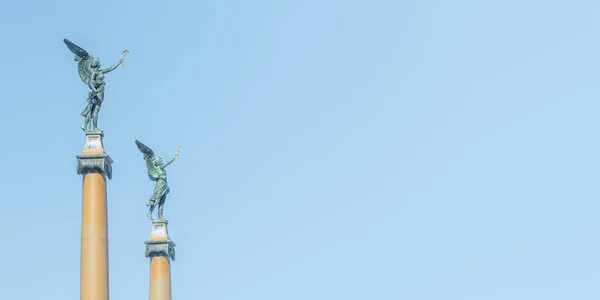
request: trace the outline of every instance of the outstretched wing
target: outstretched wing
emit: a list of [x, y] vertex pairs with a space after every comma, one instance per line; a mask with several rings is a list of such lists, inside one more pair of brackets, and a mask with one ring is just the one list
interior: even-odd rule
[[83, 49], [72, 42], [65, 38], [63, 41], [65, 41], [64, 42], [70, 50], [72, 52], [77, 56], [83, 59], [89, 57], [89, 54]]
[[84, 83], [88, 84], [89, 80], [90, 80], [91, 74], [90, 64], [93, 58], [93, 57], [89, 55], [87, 51], [78, 46], [67, 39], [63, 39], [64, 42], [72, 53], [74, 53], [76, 56], [75, 60], [78, 61], [78, 72], [81, 78]]
[[135, 142], [139, 150], [144, 154], [144, 158], [146, 161], [151, 160], [154, 158], [154, 152], [148, 147], [144, 144], [142, 143], [138, 140], [135, 141]]
[[149, 178], [152, 180], [156, 181], [158, 177], [158, 171], [154, 165], [153, 161], [155, 156], [153, 150], [148, 147], [142, 143], [138, 140], [135, 141], [135, 142], [138, 148], [144, 155], [144, 159], [146, 160], [146, 164]]

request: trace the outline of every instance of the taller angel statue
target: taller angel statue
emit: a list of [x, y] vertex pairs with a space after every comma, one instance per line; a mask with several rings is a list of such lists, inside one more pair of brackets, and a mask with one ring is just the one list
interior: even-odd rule
[[97, 126], [98, 116], [104, 97], [105, 82], [104, 81], [104, 74], [108, 73], [114, 70], [120, 65], [124, 63], [124, 59], [129, 50], [123, 50], [123, 56], [120, 61], [108, 68], [102, 69], [99, 58], [90, 56], [87, 51], [68, 40], [64, 38], [64, 42], [71, 52], [75, 53], [75, 59], [78, 63], [78, 72], [83, 82], [88, 85], [91, 91], [88, 93], [87, 106], [81, 114], [85, 119], [84, 123], [81, 128], [83, 131], [92, 130], [99, 130]]
[[148, 176], [151, 180], [156, 182], [153, 194], [146, 205], [150, 208], [147, 214], [147, 218], [153, 219], [152, 214], [154, 209], [158, 206], [158, 219], [163, 219], [163, 211], [166, 197], [170, 190], [167, 183], [167, 178], [165, 168], [178, 158], [181, 148], [178, 146], [176, 155], [164, 164], [161, 157], [156, 157], [152, 149], [137, 140], [135, 142], [138, 148], [144, 155], [144, 159], [146, 162]]

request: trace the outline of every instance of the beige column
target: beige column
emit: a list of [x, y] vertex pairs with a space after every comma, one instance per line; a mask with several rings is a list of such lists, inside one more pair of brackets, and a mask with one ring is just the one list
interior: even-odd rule
[[105, 154], [102, 145], [102, 132], [86, 132], [86, 145], [81, 155], [77, 155], [77, 168], [78, 174], [83, 174], [82, 195], [81, 253], [80, 276], [80, 300], [109, 300], [108, 271], [108, 238], [107, 215], [106, 179], [111, 177], [111, 165], [112, 161], [109, 156]]
[[170, 268], [170, 262], [168, 257], [162, 256], [151, 257], [150, 264], [150, 300], [170, 300], [171, 298]]
[[153, 220], [153, 226], [151, 234], [148, 240], [145, 241], [146, 247], [146, 257], [150, 258], [150, 290], [149, 300], [171, 300], [170, 260], [174, 260], [175, 256], [175, 253], [174, 249], [175, 245], [169, 238], [167, 227], [168, 221], [166, 219]]

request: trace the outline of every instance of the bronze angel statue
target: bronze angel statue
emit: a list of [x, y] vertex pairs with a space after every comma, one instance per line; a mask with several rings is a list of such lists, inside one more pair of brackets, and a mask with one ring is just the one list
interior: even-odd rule
[[152, 214], [156, 206], [158, 206], [158, 219], [163, 219], [163, 211], [166, 197], [170, 190], [168, 186], [165, 168], [178, 158], [181, 149], [179, 146], [174, 157], [165, 163], [164, 164], [161, 157], [156, 157], [152, 150], [137, 139], [135, 142], [139, 150], [144, 154], [148, 175], [151, 180], [156, 182], [153, 194], [146, 205], [149, 207], [149, 211], [147, 215], [151, 220], [153, 219]]
[[99, 130], [97, 126], [98, 116], [104, 97], [105, 82], [104, 81], [104, 74], [108, 73], [114, 70], [120, 65], [124, 63], [124, 59], [129, 50], [123, 50], [124, 55], [120, 61], [108, 68], [102, 69], [99, 58], [90, 56], [87, 51], [68, 40], [64, 38], [64, 42], [67, 46], [75, 55], [75, 59], [78, 63], [78, 72], [82, 80], [91, 90], [88, 94], [87, 102], [87, 106], [81, 114], [85, 119], [84, 123], [81, 128], [83, 131], [92, 130]]

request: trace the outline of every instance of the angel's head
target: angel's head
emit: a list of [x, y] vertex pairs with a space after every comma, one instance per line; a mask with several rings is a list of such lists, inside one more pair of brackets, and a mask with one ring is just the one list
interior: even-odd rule
[[100, 67], [100, 62], [99, 58], [94, 58], [91, 63], [90, 66], [95, 69], [101, 68]]
[[155, 161], [155, 165], [159, 166], [163, 164], [163, 162], [162, 157], [156, 157], [154, 163]]

